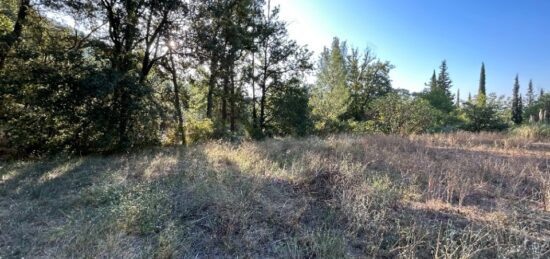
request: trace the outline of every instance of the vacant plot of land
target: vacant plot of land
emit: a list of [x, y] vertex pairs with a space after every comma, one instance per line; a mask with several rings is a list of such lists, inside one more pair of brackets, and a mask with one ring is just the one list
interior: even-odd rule
[[502, 134], [456, 134], [407, 137], [387, 136], [337, 136], [325, 138], [289, 139], [239, 143], [214, 142], [187, 148], [167, 148], [117, 156], [2, 163], [0, 169], [0, 257], [241, 257], [441, 257], [498, 257], [537, 258], [550, 257], [550, 150], [548, 143], [509, 138]]

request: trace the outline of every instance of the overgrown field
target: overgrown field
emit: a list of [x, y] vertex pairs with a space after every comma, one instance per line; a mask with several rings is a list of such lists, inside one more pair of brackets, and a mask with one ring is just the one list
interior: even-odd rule
[[334, 258], [339, 257], [470, 258], [549, 258], [550, 251], [550, 143], [495, 134], [454, 134], [405, 137], [391, 136], [356, 136], [342, 135], [325, 138], [286, 139], [239, 143], [213, 142], [186, 148], [164, 148], [123, 155], [21, 162], [2, 162], [0, 169], [0, 258], [25, 257], [83, 257], [150, 258], [191, 257], [195, 258], [232, 257]]

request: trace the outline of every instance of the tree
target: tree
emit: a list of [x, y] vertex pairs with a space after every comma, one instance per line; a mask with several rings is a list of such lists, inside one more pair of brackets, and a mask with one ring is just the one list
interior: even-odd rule
[[[305, 73], [313, 68], [310, 62], [311, 53], [305, 48], [299, 45], [294, 41], [289, 39], [288, 33], [286, 27], [286, 23], [280, 21], [278, 15], [279, 9], [275, 8], [265, 19], [259, 37], [260, 52], [258, 56], [259, 64], [254, 66], [258, 68], [258, 84], [260, 89], [259, 114], [257, 125], [262, 135], [266, 134], [270, 121], [276, 120], [281, 121], [277, 116], [282, 115], [287, 113], [281, 113], [281, 107], [269, 106], [270, 98], [281, 98], [281, 96], [290, 97], [285, 91], [290, 91], [291, 93], [302, 94], [300, 89]], [[278, 100], [274, 102], [282, 105], [285, 103]]]
[[268, 105], [270, 113], [270, 122], [267, 126], [268, 135], [274, 135], [283, 136], [287, 135], [296, 136], [304, 136], [309, 133], [313, 126], [310, 116], [310, 109], [308, 105], [308, 101], [309, 95], [306, 88], [299, 85], [288, 84], [283, 87], [274, 89], [269, 99]]
[[368, 119], [368, 109], [370, 102], [391, 92], [392, 90], [391, 81], [389, 74], [393, 66], [389, 62], [379, 60], [376, 56], [370, 49], [366, 49], [361, 58], [358, 49], [352, 49], [346, 60], [347, 76], [347, 83], [350, 93], [350, 101], [349, 108], [345, 116], [348, 119], [353, 119], [357, 121], [364, 121]]
[[316, 129], [322, 131], [330, 131], [339, 130], [341, 117], [349, 110], [350, 91], [346, 83], [347, 76], [344, 53], [347, 47], [345, 42], [341, 44], [339, 38], [334, 38], [330, 50], [325, 48], [321, 56], [318, 66], [317, 81], [312, 90], [312, 95], [309, 102], [312, 109], [312, 115], [316, 122]]
[[528, 106], [532, 105], [535, 100], [534, 93], [533, 83], [531, 79], [529, 82], [527, 94], [527, 104]]
[[[431, 78], [431, 80], [429, 84], [430, 88], [424, 90], [424, 92], [420, 94], [420, 97], [428, 101], [432, 106], [446, 114], [450, 113], [455, 107], [453, 95], [450, 93], [450, 89], [452, 86], [452, 82], [449, 76], [446, 60], [443, 60], [441, 65], [439, 74], [435, 82], [435, 71]], [[436, 84], [433, 83], [436, 82]]]
[[0, 69], [1, 71], [4, 67], [6, 59], [9, 53], [13, 48], [15, 44], [19, 41], [23, 32], [23, 27], [27, 19], [27, 15], [31, 8], [30, 0], [21, 0], [18, 7], [18, 11], [12, 31], [4, 35], [0, 38]]
[[484, 131], [498, 131], [506, 129], [507, 125], [502, 119], [500, 119], [497, 113], [497, 107], [492, 104], [487, 104], [484, 106], [475, 105], [469, 102], [464, 105], [463, 111], [466, 121], [462, 128], [463, 129], [469, 131], [477, 132]]
[[434, 118], [438, 117], [440, 112], [435, 109], [425, 100], [421, 98], [414, 99], [408, 96], [391, 93], [372, 102], [371, 106], [374, 113], [374, 122], [378, 130], [387, 134], [408, 134], [421, 133], [425, 132], [434, 126], [435, 121]]
[[447, 64], [446, 60], [443, 60], [440, 66], [440, 69], [437, 81], [437, 87], [445, 93], [449, 98], [451, 100], [453, 99], [450, 90], [452, 86], [452, 81], [449, 76]]
[[511, 118], [513, 122], [517, 125], [521, 124], [523, 120], [522, 113], [522, 104], [521, 97], [519, 93], [520, 86], [519, 83], [519, 78], [520, 77], [516, 76], [514, 85], [513, 89], [512, 108], [512, 116]]
[[429, 84], [426, 85], [429, 86], [431, 91], [435, 91], [436, 90], [438, 86], [438, 82], [436, 74], [436, 71], [434, 70], [431, 78]]
[[480, 75], [479, 90], [478, 88], [477, 105], [479, 106], [485, 106], [487, 97], [486, 96], [486, 81], [485, 66], [483, 62], [482, 65]]

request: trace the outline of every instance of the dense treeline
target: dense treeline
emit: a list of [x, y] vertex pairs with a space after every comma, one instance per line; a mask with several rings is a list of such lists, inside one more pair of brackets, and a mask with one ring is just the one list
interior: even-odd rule
[[485, 68], [483, 64], [478, 95], [464, 103], [451, 93], [452, 84], [446, 61], [442, 62], [439, 73], [434, 73], [424, 92], [413, 94], [392, 87], [390, 75], [393, 65], [380, 59], [370, 50], [361, 51], [336, 38], [320, 55], [316, 63], [310, 51], [289, 38], [286, 23], [278, 17], [279, 8], [263, 0], [170, 0], [162, 1], [140, 0], [4, 0], [0, 5], [0, 120], [1, 146], [19, 154], [67, 151], [84, 153], [105, 152], [149, 145], [168, 144], [185, 144], [211, 138], [263, 137], [293, 135], [321, 134], [345, 131], [397, 133], [404, 134], [440, 130], [464, 129], [476, 131], [505, 129], [511, 121], [515, 123], [542, 121], [550, 117], [550, 94], [535, 96], [531, 81], [525, 106], [519, 91], [519, 79], [514, 86], [514, 96], [511, 102], [485, 93]]

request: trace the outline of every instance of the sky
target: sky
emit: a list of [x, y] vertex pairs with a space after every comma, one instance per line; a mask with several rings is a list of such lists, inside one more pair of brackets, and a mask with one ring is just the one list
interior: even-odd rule
[[438, 69], [442, 60], [446, 58], [453, 85], [453, 92], [460, 88], [461, 99], [466, 99], [469, 92], [475, 95], [478, 87], [481, 63], [485, 62], [487, 79], [487, 92], [495, 92], [499, 95], [511, 96], [515, 75], [519, 75], [521, 90], [525, 94], [529, 79], [533, 80], [536, 94], [542, 88], [550, 92], [550, 1], [540, 0], [509, 1], [439, 0], [271, 0], [271, 6], [279, 5], [281, 9], [280, 17], [289, 23], [289, 35], [299, 43], [306, 45], [318, 55], [325, 45], [329, 47], [334, 36], [347, 41], [348, 45], [361, 49], [372, 48], [380, 59], [389, 61], [396, 67], [391, 74], [394, 87], [407, 89], [411, 91], [421, 91], [431, 76], [434, 69]]

